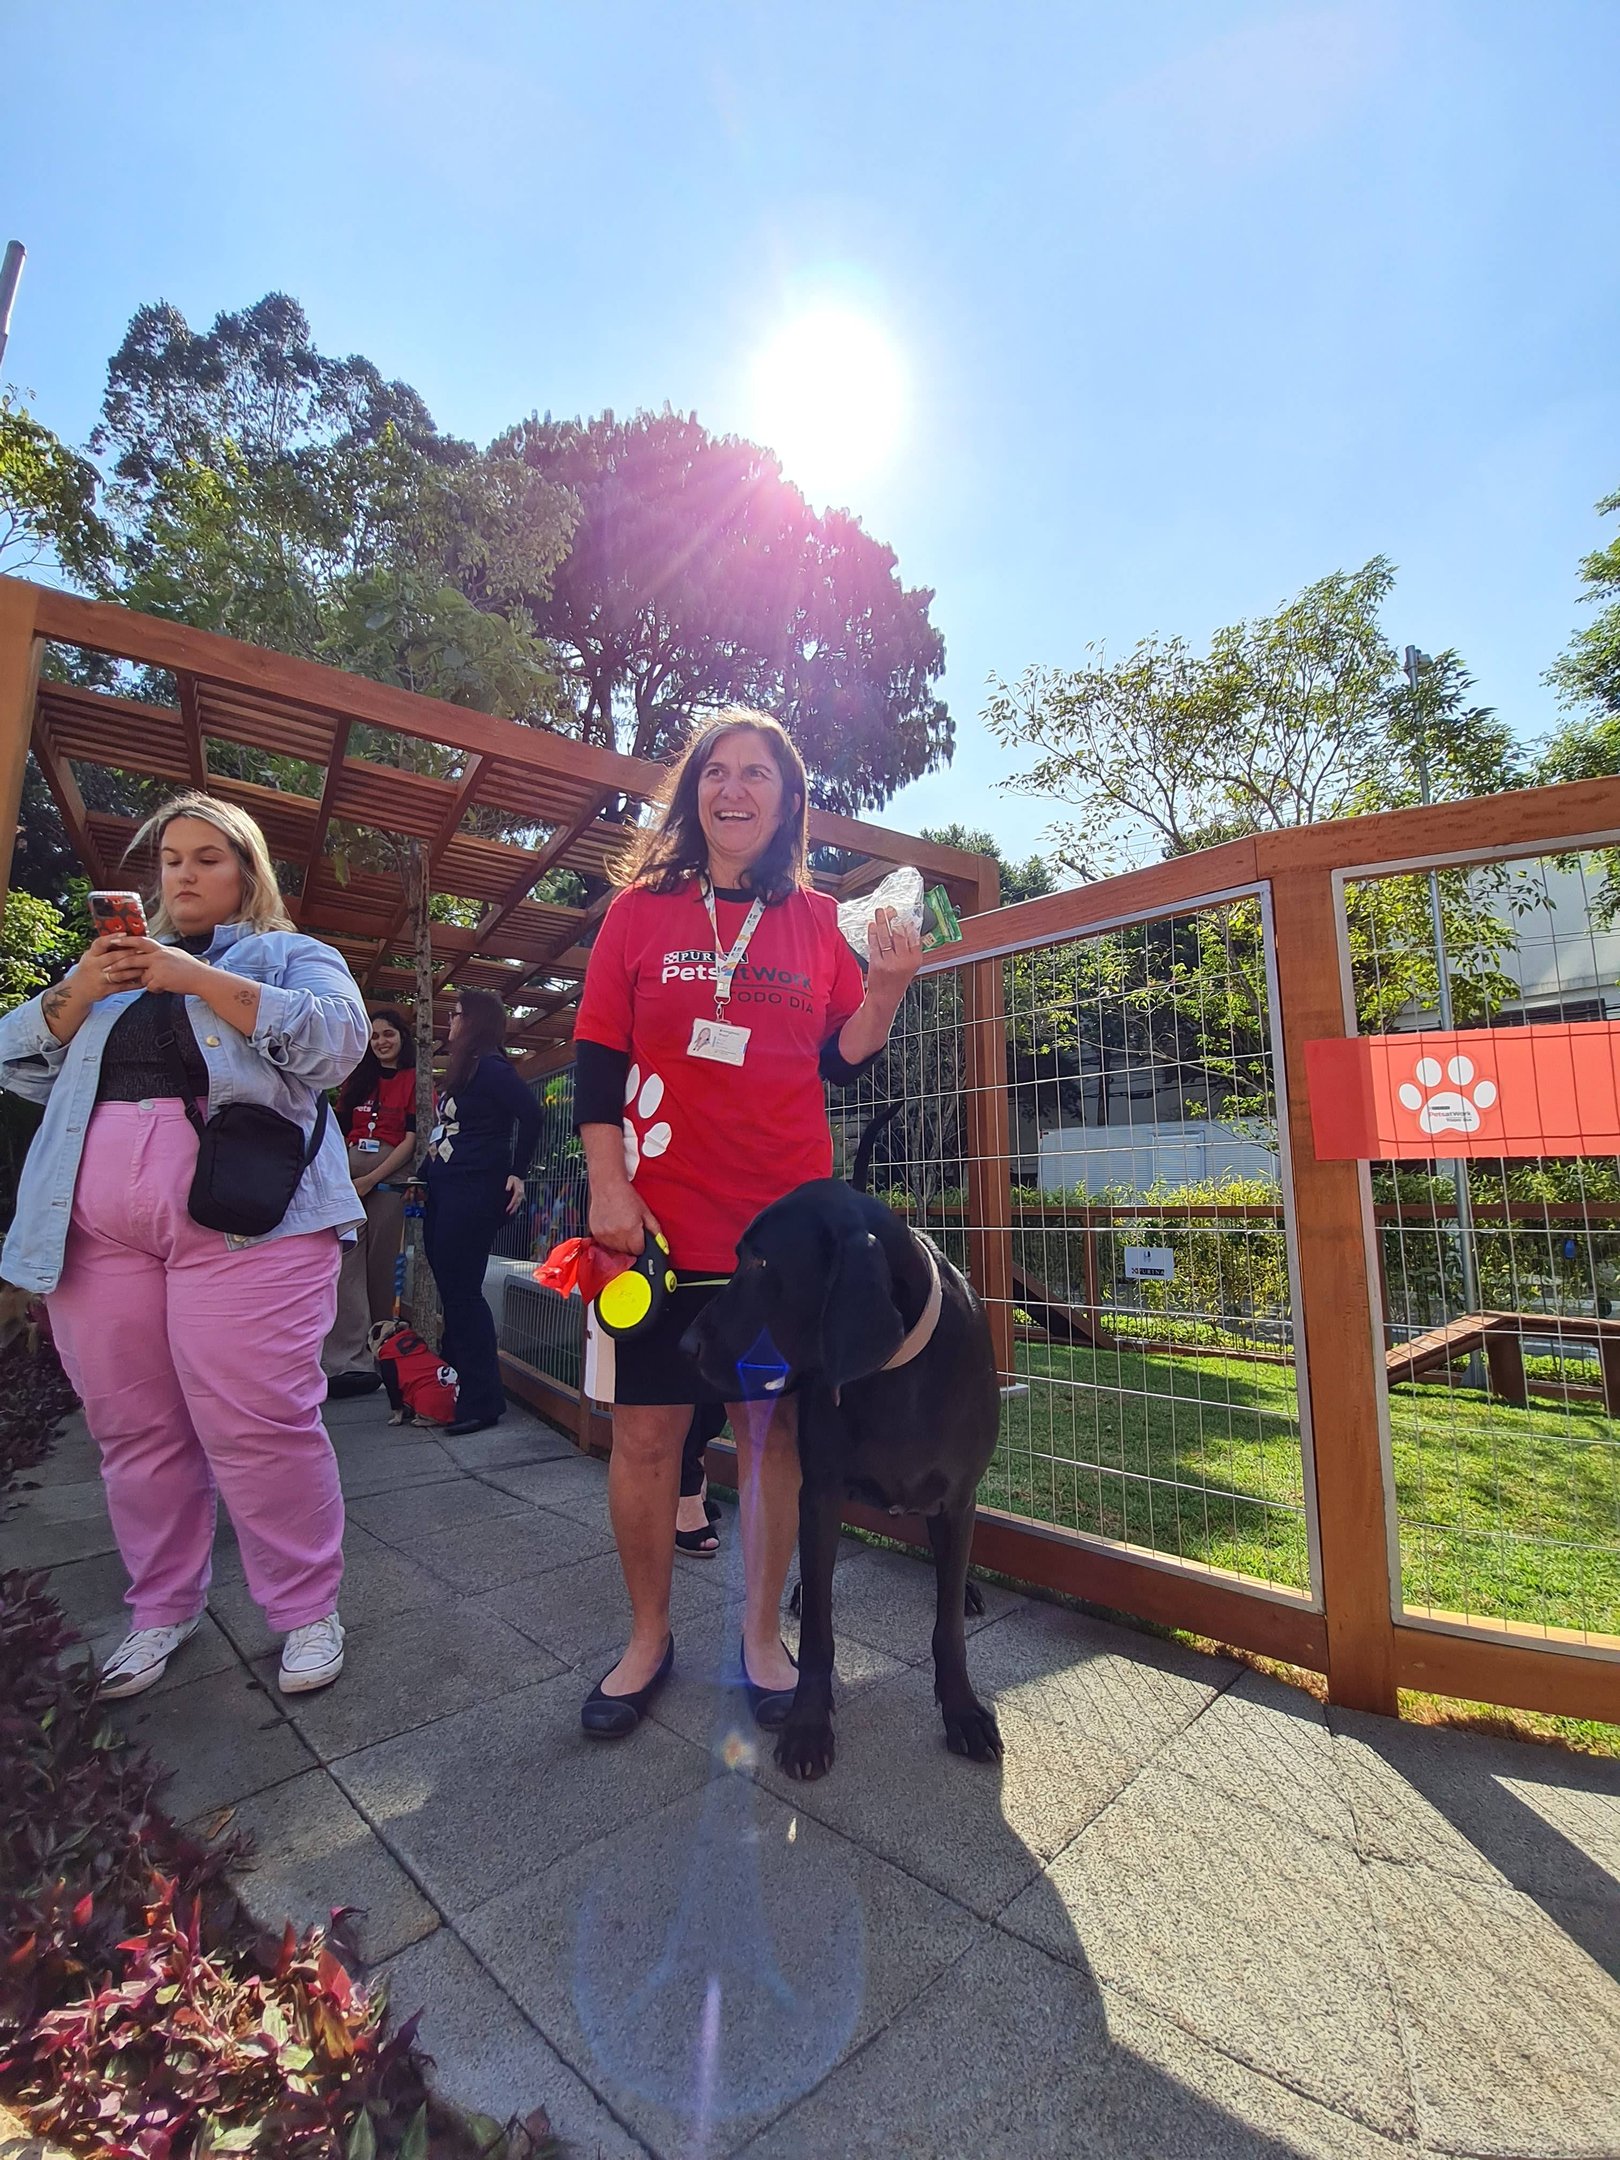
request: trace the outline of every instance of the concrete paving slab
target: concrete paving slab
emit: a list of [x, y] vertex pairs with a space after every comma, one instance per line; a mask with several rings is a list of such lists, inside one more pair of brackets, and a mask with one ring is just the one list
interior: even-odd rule
[[394, 1547], [413, 1550], [418, 1539], [428, 1533], [469, 1522], [493, 1519], [519, 1512], [521, 1503], [512, 1496], [463, 1474], [441, 1481], [381, 1493], [358, 1500], [347, 1508], [348, 1517]]
[[247, 1834], [254, 1844], [251, 1865], [236, 1880], [249, 1909], [265, 1924], [278, 1929], [290, 1917], [300, 1928], [327, 1923], [334, 1908], [357, 1908], [353, 1931], [366, 1962], [373, 1965], [432, 1932], [439, 1924], [438, 1913], [323, 1770], [312, 1769], [264, 1792], [197, 1817], [191, 1826], [200, 1836]]
[[541, 1508], [527, 1507], [519, 1513], [428, 1533], [413, 1542], [412, 1555], [454, 1590], [467, 1594], [494, 1589], [613, 1550], [611, 1532]]
[[516, 1468], [543, 1461], [574, 1459], [579, 1453], [572, 1439], [538, 1418], [524, 1416], [509, 1407], [506, 1415], [496, 1427], [457, 1438], [442, 1433], [439, 1442], [445, 1454], [456, 1463], [481, 1474], [494, 1469]]
[[1002, 1926], [1094, 1974], [1239, 2060], [1392, 2137], [1411, 2136], [1412, 2099], [1379, 1937], [1359, 1855], [1153, 1764], [1053, 1862], [1042, 1881], [1002, 1914]]
[[[474, 1609], [466, 1600], [434, 1604], [346, 1629], [344, 1673], [333, 1687], [284, 1698], [285, 1708], [321, 1761], [328, 1762], [556, 1674], [560, 1662], [492, 1614]], [[257, 1667], [268, 1685], [273, 1685], [279, 1657], [273, 1654]]]
[[[936, 1609], [935, 1572], [931, 1559], [869, 1547], [835, 1572], [833, 1603], [834, 1635], [850, 1635], [908, 1664], [931, 1663], [931, 1641]], [[982, 1616], [968, 1616], [964, 1622], [969, 1637], [1027, 1602], [996, 1583], [980, 1583], [986, 1610]]]
[[828, 1778], [797, 1786], [779, 1773], [768, 1745], [761, 1750], [760, 1776], [811, 1814], [990, 1917], [1001, 1911], [1158, 1750], [1197, 1715], [1237, 1670], [1231, 1664], [1033, 1603], [975, 1635], [969, 1645], [970, 1668], [980, 1695], [997, 1709], [1006, 1758], [1000, 1767], [973, 1763], [947, 1752], [930, 1670], [917, 1669], [862, 1692], [836, 1716], [838, 1758]]
[[313, 1753], [255, 1676], [239, 1665], [233, 1670], [205, 1676], [167, 1691], [156, 1691], [107, 1706], [114, 1723], [175, 1773], [160, 1795], [161, 1804], [174, 1819], [184, 1819], [240, 1800], [309, 1770]]
[[458, 1467], [435, 1442], [374, 1440], [368, 1431], [361, 1442], [336, 1447], [341, 1484], [346, 1500], [351, 1502], [390, 1492], [453, 1481], [459, 1477]]
[[82, 1633], [107, 1629], [121, 1620], [127, 1629], [131, 1616], [125, 1598], [130, 1581], [120, 1556], [115, 1551], [59, 1565], [51, 1570], [49, 1589], [69, 1622]]
[[1556, 1907], [1548, 1909], [1512, 1889], [1478, 1885], [1428, 1869], [1373, 1861], [1366, 1864], [1411, 2059], [1422, 2138], [1442, 2151], [1528, 2160], [1609, 2160], [1620, 2151], [1620, 1985], [1571, 1939]]
[[82, 1414], [75, 1413], [64, 1425], [45, 1458], [20, 1474], [19, 1488], [25, 1492], [30, 1488], [44, 1489], [59, 1484], [71, 1484], [100, 1477], [100, 1453], [85, 1426]]
[[570, 1456], [511, 1469], [491, 1470], [487, 1482], [515, 1497], [571, 1517], [596, 1529], [608, 1525], [607, 1464], [574, 1451]]
[[[483, 1594], [476, 1602], [595, 1681], [615, 1664], [629, 1635], [629, 1607], [616, 1553], [610, 1551]], [[724, 1600], [721, 1586], [682, 1574], [672, 1584], [671, 1619], [680, 1662], [683, 1630], [690, 1616], [713, 1609]]]
[[740, 1775], [729, 1775], [588, 1846], [464, 1917], [461, 1930], [515, 2000], [648, 2145], [660, 2153], [701, 2152], [718, 2160], [872, 2037], [987, 1930], [952, 1902], [826, 1830]]
[[[339, 1609], [347, 1629], [369, 1624], [406, 1612], [449, 1605], [454, 1597], [444, 1584], [407, 1554], [396, 1550], [350, 1521], [344, 1538], [344, 1573], [339, 1593]], [[210, 1593], [210, 1608], [244, 1656], [252, 1662], [279, 1648], [283, 1632], [271, 1628], [241, 1580], [218, 1583]]]
[[447, 1915], [456, 1916], [548, 1866], [580, 1845], [633, 1821], [709, 1778], [707, 1753], [651, 1721], [622, 1743], [591, 1741], [579, 1729], [582, 1690], [577, 1674], [567, 1674], [529, 1686], [345, 1758], [332, 1766], [341, 1784]]
[[1620, 1761], [1334, 1709], [1329, 1714], [1341, 1774], [1354, 1812], [1359, 1846], [1371, 1856], [1426, 1866], [1478, 1882], [1507, 1882], [1535, 1894], [1620, 1902]]
[[[689, 1570], [702, 1576], [719, 1577], [724, 1583], [728, 1597], [741, 1598], [744, 1593], [743, 1567], [738, 1507], [734, 1499], [717, 1497], [722, 1512], [717, 1527], [721, 1543], [717, 1554], [706, 1557], [677, 1551], [675, 1564], [678, 1570]], [[853, 1560], [871, 1555], [873, 1548], [856, 1538], [846, 1535], [839, 1539], [835, 1557], [835, 1571], [840, 1570]], [[787, 1597], [797, 1579], [796, 1559], [789, 1572]]]
[[1356, 1823], [1340, 1782], [1338, 1759], [1323, 1706], [1303, 1690], [1253, 1671], [1244, 1671], [1163, 1751], [1158, 1763], [1204, 1783], [1245, 1806], [1261, 1808], [1320, 1837], [1354, 1844]]
[[105, 1511], [54, 1523], [41, 1520], [33, 1507], [24, 1507], [0, 1524], [0, 1570], [50, 1568], [117, 1550]]
[[1396, 2160], [1413, 2152], [1209, 2048], [1172, 2024], [1153, 2017], [1087, 1976], [1000, 1937], [978, 1943], [899, 2016], [876, 2040], [745, 2149], [747, 2160], [797, 2160], [836, 2153], [843, 2160], [954, 2160], [975, 2153], [1006, 2160], [1347, 2160]]
[[503, 2121], [544, 2106], [569, 2160], [632, 2160], [646, 2150], [620, 2126], [454, 1937], [442, 1931], [391, 1959], [382, 1969], [393, 2013], [401, 2020], [421, 2009], [420, 2043], [435, 2062], [435, 2085], [454, 2103]]
[[[54, 1525], [71, 1522], [106, 1520], [108, 1511], [105, 1486], [97, 1473], [76, 1480], [53, 1483], [21, 1497], [29, 1520], [40, 1525]], [[0, 1502], [0, 1510], [9, 1510], [13, 1502]], [[14, 1518], [7, 1512], [7, 1521]]]

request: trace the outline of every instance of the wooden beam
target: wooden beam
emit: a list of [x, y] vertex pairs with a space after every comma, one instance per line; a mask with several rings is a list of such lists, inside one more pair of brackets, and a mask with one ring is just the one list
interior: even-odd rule
[[[491, 905], [476, 927], [475, 952], [486, 950], [489, 940], [529, 896], [533, 888], [549, 871], [583, 830], [594, 823], [604, 806], [618, 790], [596, 794], [572, 823], [553, 834], [533, 856], [502, 897]], [[437, 993], [449, 979], [449, 971], [435, 987]], [[570, 943], [578, 933], [570, 932]]]
[[[966, 1088], [965, 1120], [969, 1259], [974, 1286], [985, 1305], [999, 1372], [1007, 1379], [1014, 1377], [1012, 1213], [1011, 1209], [1011, 1142], [1003, 963], [991, 958], [963, 968], [960, 975]], [[999, 898], [999, 878], [995, 862], [983, 858], [977, 896], [981, 911], [996, 910]]]
[[196, 678], [188, 673], [177, 676], [178, 699], [192, 786], [201, 792], [208, 788], [208, 773]]
[[1609, 1655], [1594, 1655], [1567, 1635], [1556, 1645], [1519, 1642], [1476, 1621], [1465, 1635], [1405, 1624], [1395, 1627], [1397, 1677], [1401, 1688], [1469, 1701], [1495, 1703], [1553, 1715], [1620, 1723], [1620, 1663], [1610, 1642]]
[[659, 791], [668, 777], [663, 765], [622, 755], [553, 731], [478, 712], [315, 663], [109, 604], [31, 585], [38, 607], [39, 634], [81, 647], [246, 689], [268, 698], [283, 698], [331, 718], [352, 720], [510, 762], [645, 799]]
[[350, 733], [350, 722], [340, 721], [335, 730], [331, 752], [316, 815], [314, 831], [309, 843], [299, 901], [300, 909], [310, 901], [321, 862], [335, 798], [342, 779], [344, 760]]
[[[456, 835], [466, 811], [475, 798], [480, 778], [488, 761], [475, 753], [467, 759], [458, 782], [455, 795], [438, 830], [429, 843], [428, 860], [429, 883], [445, 851]], [[404, 929], [409, 910], [408, 900], [403, 898], [378, 945], [377, 954], [367, 972], [364, 989], [372, 988], [388, 950]]]
[[14, 581], [0, 581], [0, 909], [8, 890], [26, 763], [33, 726], [42, 647], [37, 630], [37, 588]]
[[89, 826], [87, 809], [68, 760], [59, 755], [43, 718], [36, 716], [32, 742], [33, 753], [62, 817], [65, 832], [94, 886], [108, 887], [113, 883]]
[[1340, 905], [1328, 870], [1292, 870], [1271, 881], [1286, 1095], [1283, 1105], [1289, 1138], [1301, 1309], [1309, 1390], [1309, 1427], [1320, 1546], [1320, 1593], [1327, 1623], [1329, 1699], [1351, 1708], [1395, 1715], [1398, 1702], [1385, 1485], [1378, 1411], [1382, 1336], [1382, 1306], [1375, 1308], [1360, 1164], [1316, 1159], [1314, 1150], [1302, 1046], [1309, 1040], [1343, 1037], [1347, 1031], [1339, 959]]
[[1403, 863], [1435, 856], [1482, 860], [1510, 853], [1552, 852], [1583, 844], [1608, 844], [1620, 837], [1620, 777], [1571, 782], [1358, 817], [1260, 835], [1254, 843], [1263, 876], [1293, 868], [1341, 868]]

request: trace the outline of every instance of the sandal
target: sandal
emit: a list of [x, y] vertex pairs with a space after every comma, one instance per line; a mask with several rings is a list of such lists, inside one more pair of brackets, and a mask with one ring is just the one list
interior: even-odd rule
[[721, 1549], [712, 1517], [703, 1527], [687, 1531], [677, 1529], [675, 1536], [676, 1547], [681, 1551], [701, 1557], [712, 1557]]

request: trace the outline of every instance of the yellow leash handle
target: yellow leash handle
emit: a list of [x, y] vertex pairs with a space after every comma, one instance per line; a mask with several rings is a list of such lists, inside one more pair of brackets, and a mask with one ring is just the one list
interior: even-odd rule
[[655, 1236], [648, 1239], [641, 1254], [628, 1269], [611, 1279], [598, 1293], [593, 1303], [599, 1325], [608, 1336], [617, 1339], [634, 1334], [654, 1320], [667, 1294], [676, 1287], [676, 1275], [669, 1263], [669, 1247], [662, 1237]]

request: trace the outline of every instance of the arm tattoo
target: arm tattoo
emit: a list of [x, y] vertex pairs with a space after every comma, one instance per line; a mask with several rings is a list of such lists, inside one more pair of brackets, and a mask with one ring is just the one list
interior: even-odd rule
[[67, 985], [63, 982], [46, 991], [41, 998], [41, 1016], [48, 1030], [54, 1034], [53, 1022], [71, 1002], [71, 995]]

